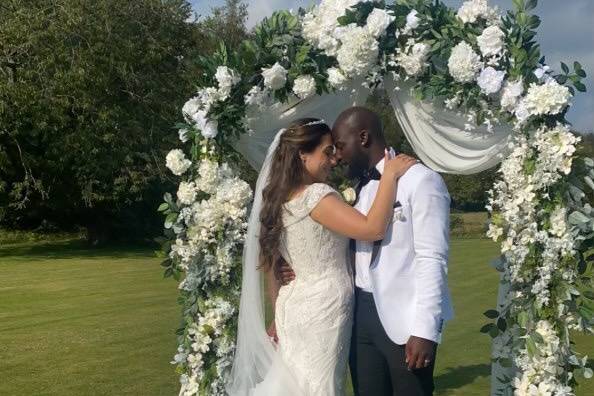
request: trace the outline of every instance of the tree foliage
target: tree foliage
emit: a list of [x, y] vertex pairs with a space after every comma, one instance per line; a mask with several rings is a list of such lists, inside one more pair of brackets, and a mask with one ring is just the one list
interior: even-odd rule
[[93, 239], [113, 235], [118, 228], [152, 229], [160, 220], [152, 214], [163, 192], [172, 188], [164, 164], [164, 155], [178, 137], [172, 126], [180, 119], [179, 108], [194, 90], [194, 81], [200, 70], [194, 59], [200, 51], [212, 51], [217, 40], [224, 37], [226, 22], [232, 23], [230, 38], [233, 42], [245, 29], [245, 10], [235, 1], [230, 1], [234, 9], [221, 8], [219, 13], [228, 19], [219, 21], [216, 39], [210, 30], [215, 20], [191, 23], [192, 8], [186, 0], [139, 0], [132, 2], [113, 0], [6, 0], [0, 7], [0, 223], [11, 226], [32, 227], [44, 220], [60, 226], [83, 226], [90, 229]]

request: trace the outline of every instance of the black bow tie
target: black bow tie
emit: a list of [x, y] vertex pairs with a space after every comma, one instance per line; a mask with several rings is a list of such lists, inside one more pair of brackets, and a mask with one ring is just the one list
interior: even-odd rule
[[374, 167], [364, 172], [359, 181], [359, 188], [361, 188], [366, 185], [372, 180], [379, 180], [381, 179], [381, 175], [379, 171]]

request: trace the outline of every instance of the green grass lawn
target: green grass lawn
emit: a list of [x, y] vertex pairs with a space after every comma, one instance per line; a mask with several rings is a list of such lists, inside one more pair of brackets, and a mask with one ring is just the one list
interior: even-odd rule
[[[177, 291], [175, 281], [163, 279], [158, 259], [154, 258], [151, 251], [141, 248], [114, 248], [89, 251], [78, 241], [46, 243], [37, 241], [0, 247], [0, 395], [177, 395], [177, 378], [169, 362], [175, 351], [175, 337], [173, 333], [178, 323]], [[488, 263], [497, 253], [497, 247], [485, 239], [454, 239], [451, 244], [450, 281], [457, 317], [447, 326], [443, 344], [439, 349], [436, 376], [438, 395], [487, 395], [489, 387], [489, 361], [490, 339], [477, 331], [485, 321], [481, 313], [495, 305], [498, 276]], [[594, 339], [582, 337], [578, 339], [578, 350], [594, 356]], [[590, 382], [578, 390], [578, 395], [594, 395], [594, 382]]]

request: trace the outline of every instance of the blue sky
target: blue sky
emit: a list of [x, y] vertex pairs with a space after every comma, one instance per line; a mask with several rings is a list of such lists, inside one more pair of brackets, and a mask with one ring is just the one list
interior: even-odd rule
[[[568, 114], [569, 121], [573, 123], [575, 128], [582, 131], [594, 132], [594, 23], [594, 0], [540, 0], [535, 13], [541, 17], [542, 22], [538, 30], [538, 40], [541, 46], [541, 52], [547, 57], [547, 63], [556, 70], [560, 69], [560, 60], [572, 65], [574, 60], [579, 61], [588, 74], [586, 82], [588, 93], [578, 93]], [[312, 0], [244, 0], [248, 4], [249, 16], [248, 25], [251, 27], [264, 17], [270, 15], [274, 10], [304, 7], [317, 2]], [[196, 12], [201, 15], [208, 15], [212, 7], [224, 4], [224, 0], [190, 0]], [[502, 9], [511, 8], [512, 0], [490, 0], [490, 4], [497, 5]], [[464, 0], [443, 0], [447, 5], [457, 8]]]

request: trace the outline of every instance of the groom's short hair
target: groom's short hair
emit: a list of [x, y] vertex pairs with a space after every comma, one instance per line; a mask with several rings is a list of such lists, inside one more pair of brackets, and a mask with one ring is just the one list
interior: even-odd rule
[[385, 143], [385, 138], [383, 132], [383, 126], [379, 115], [373, 111], [365, 107], [359, 106], [353, 106], [343, 111], [337, 118], [334, 124], [334, 128], [341, 127], [346, 127], [351, 131], [356, 133], [363, 130], [367, 130], [373, 140], [381, 143]]

